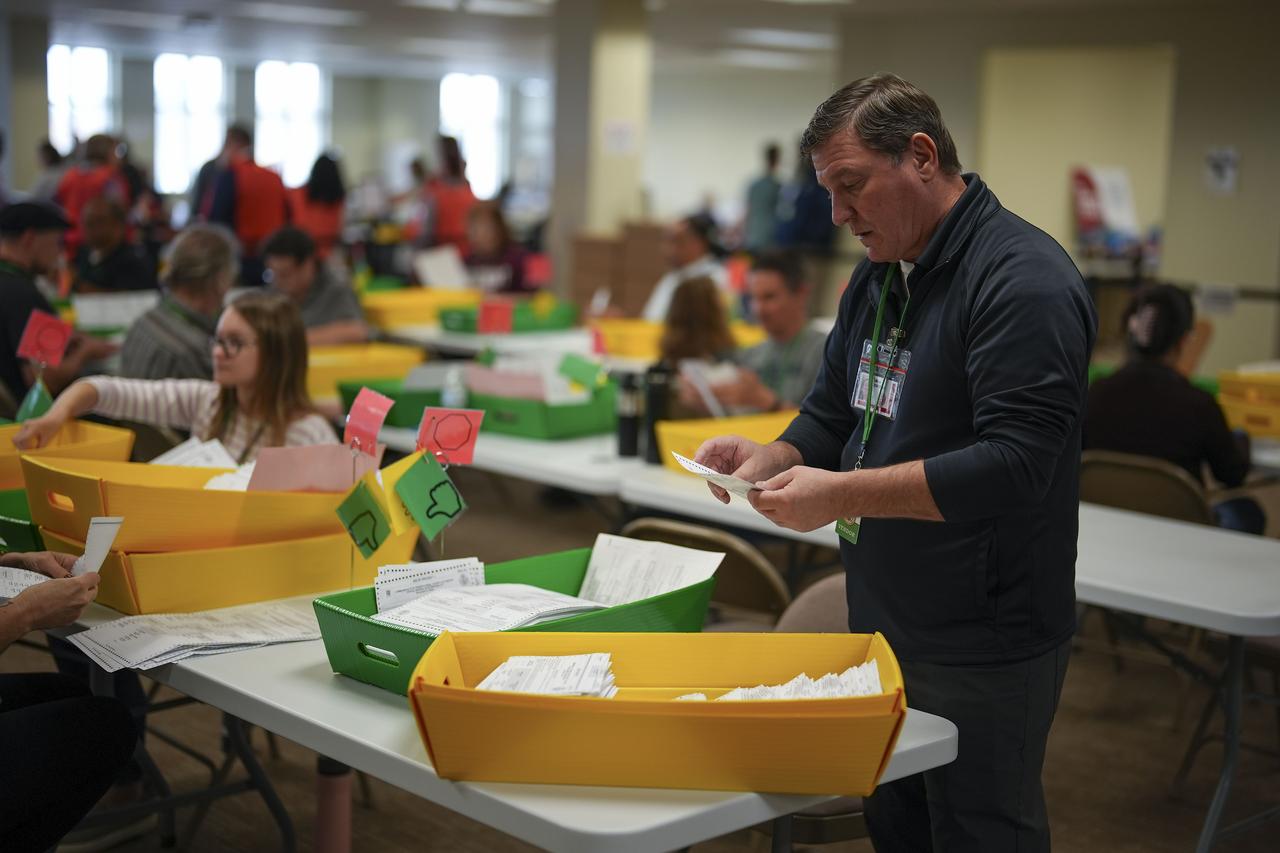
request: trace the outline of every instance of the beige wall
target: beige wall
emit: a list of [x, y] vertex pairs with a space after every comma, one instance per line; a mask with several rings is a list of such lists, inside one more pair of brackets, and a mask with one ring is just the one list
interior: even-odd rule
[[1075, 232], [1069, 176], [1074, 166], [1123, 167], [1129, 176], [1140, 232], [1164, 221], [1172, 123], [1172, 105], [1175, 63], [1173, 49], [1165, 45], [1133, 48], [1099, 47], [1072, 49], [992, 49], [983, 60], [976, 167], [1004, 204], [1072, 250]]
[[7, 52], [10, 65], [9, 78], [11, 85], [9, 101], [12, 123], [6, 129], [6, 154], [13, 188], [25, 191], [33, 185], [39, 176], [40, 169], [35, 157], [36, 146], [48, 135], [48, 96], [46, 56], [49, 42], [47, 19], [9, 18], [9, 42]]
[[817, 105], [834, 91], [833, 76], [829, 71], [780, 71], [745, 69], [666, 70], [656, 66], [653, 85], [649, 143], [645, 153], [644, 180], [654, 215], [664, 219], [686, 214], [697, 208], [708, 192], [720, 203], [741, 203], [748, 182], [763, 171], [763, 148], [771, 141], [783, 146], [780, 174], [785, 180], [794, 168], [797, 142]]
[[[1165, 43], [1173, 46], [1177, 62], [1164, 224], [1165, 246], [1161, 275], [1178, 281], [1223, 283], [1280, 290], [1280, 110], [1273, 109], [1275, 81], [1280, 78], [1280, 52], [1273, 50], [1273, 35], [1280, 30], [1280, 7], [1260, 3], [1254, 8], [1162, 10], [1109, 10], [1104, 13], [989, 13], [935, 14], [929, 19], [856, 18], [846, 26], [841, 77], [844, 81], [879, 70], [893, 70], [922, 86], [939, 101], [967, 167], [972, 167], [978, 149], [982, 61], [992, 48], [1131, 46]], [[1240, 300], [1232, 312], [1213, 317], [1218, 332], [1202, 366], [1210, 371], [1277, 355], [1280, 308], [1277, 303]], [[1217, 197], [1205, 190], [1202, 174], [1205, 149], [1212, 145], [1235, 145], [1241, 156], [1240, 189], [1234, 196]]]

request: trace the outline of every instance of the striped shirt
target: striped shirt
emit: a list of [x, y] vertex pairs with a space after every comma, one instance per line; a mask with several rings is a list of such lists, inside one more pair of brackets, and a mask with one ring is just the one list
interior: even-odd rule
[[[186, 379], [143, 380], [97, 376], [87, 379], [97, 392], [99, 400], [92, 411], [109, 418], [135, 421], [187, 430], [191, 435], [206, 438], [217, 409], [220, 386], [210, 381]], [[263, 422], [237, 414], [220, 440], [232, 457], [243, 463], [254, 460], [261, 447], [273, 445]], [[333, 428], [321, 414], [311, 413], [291, 421], [286, 431], [282, 446], [300, 446], [337, 443], [338, 439]]]
[[160, 303], [137, 319], [130, 328], [121, 350], [121, 375], [141, 379], [189, 378], [207, 380], [212, 378], [212, 360], [211, 339], [216, 329], [216, 318], [209, 318], [188, 309], [167, 293], [162, 296]]

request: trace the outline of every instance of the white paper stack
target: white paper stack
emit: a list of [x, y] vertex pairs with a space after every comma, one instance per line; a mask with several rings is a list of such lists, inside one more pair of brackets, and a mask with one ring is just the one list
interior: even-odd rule
[[274, 644], [318, 639], [320, 634], [309, 597], [296, 598], [193, 613], [132, 616], [99, 625], [67, 638], [109, 673], [126, 668], [147, 669], [197, 655], [217, 654]]
[[219, 439], [203, 441], [196, 437], [192, 437], [152, 459], [149, 464], [195, 467], [222, 468], [236, 468], [236, 462]]
[[484, 564], [472, 557], [463, 559], [393, 565], [379, 567], [374, 583], [376, 604], [379, 612], [390, 610], [439, 589], [484, 585]]
[[437, 636], [443, 632], [502, 631], [604, 608], [598, 603], [524, 584], [493, 584], [493, 585], [438, 589], [399, 606], [372, 616], [373, 620]]
[[725, 555], [719, 552], [709, 552], [677, 546], [666, 543], [633, 539], [607, 534], [599, 534], [594, 544], [585, 578], [579, 593], [580, 597], [608, 606], [629, 603], [684, 588], [712, 577]]
[[203, 488], [207, 490], [240, 491], [247, 491], [256, 464], [251, 461], [236, 468], [236, 470], [216, 475], [206, 482]]
[[[715, 701], [743, 701], [841, 698], [877, 695], [883, 693], [876, 661], [871, 660], [852, 667], [839, 674], [828, 673], [815, 680], [802, 673], [787, 683], [780, 685], [759, 685], [747, 688], [736, 688], [718, 697]], [[705, 694], [695, 693], [677, 697], [677, 701], [684, 700], [707, 700]]]
[[611, 657], [608, 652], [562, 656], [512, 656], [496, 668], [477, 685], [478, 690], [514, 692], [550, 695], [612, 698], [617, 692], [611, 667]]

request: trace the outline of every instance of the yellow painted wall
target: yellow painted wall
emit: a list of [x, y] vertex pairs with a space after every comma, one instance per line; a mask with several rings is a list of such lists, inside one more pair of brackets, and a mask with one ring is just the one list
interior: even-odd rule
[[1175, 56], [1170, 46], [1076, 48], [992, 49], [985, 56], [982, 69], [978, 137], [977, 168], [1005, 205], [1052, 235], [1068, 250], [1074, 249], [1074, 231], [1069, 176], [1076, 165], [1123, 167], [1129, 175], [1140, 229], [1163, 224], [1171, 142]]

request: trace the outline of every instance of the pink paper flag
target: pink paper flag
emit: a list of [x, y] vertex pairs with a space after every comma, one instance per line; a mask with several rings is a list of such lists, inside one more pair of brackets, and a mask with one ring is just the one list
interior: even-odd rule
[[417, 450], [433, 453], [439, 462], [450, 465], [469, 465], [473, 461], [476, 440], [480, 431], [485, 412], [481, 410], [427, 407], [424, 411], [418, 434]]
[[344, 445], [368, 452], [377, 446], [377, 436], [390, 409], [395, 401], [366, 387], [360, 390], [355, 399], [347, 416], [343, 439]]

